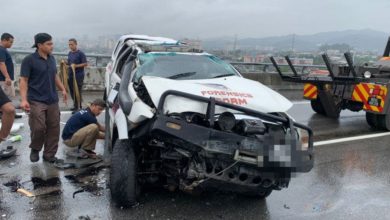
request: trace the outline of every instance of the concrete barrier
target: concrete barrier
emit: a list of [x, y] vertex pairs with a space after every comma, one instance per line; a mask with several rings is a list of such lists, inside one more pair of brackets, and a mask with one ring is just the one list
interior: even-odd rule
[[268, 86], [274, 90], [280, 93], [286, 97], [291, 100], [298, 100], [302, 99], [303, 93], [303, 84], [294, 83], [283, 81], [278, 74], [274, 73], [241, 73], [244, 77], [253, 80], [260, 82], [263, 84]]
[[[105, 76], [105, 68], [101, 67], [87, 67], [85, 69], [84, 90], [89, 91], [103, 91], [105, 86], [104, 82]], [[15, 70], [15, 84], [17, 90], [19, 88], [19, 85], [20, 65], [16, 65]]]
[[[244, 77], [250, 79], [261, 82], [282, 94], [291, 99], [300, 99], [302, 96], [303, 85], [282, 81], [278, 74], [275, 73], [271, 63], [230, 63], [239, 70]], [[105, 66], [109, 61], [111, 57], [110, 55], [87, 54], [88, 63], [91, 65], [85, 69], [84, 91], [95, 91], [100, 92], [104, 90], [105, 84], [104, 82], [105, 78]], [[17, 64], [15, 64], [15, 85], [17, 90], [19, 87], [18, 78], [20, 74], [20, 64], [25, 56], [33, 52], [33, 51], [10, 50], [10, 52]], [[302, 68], [303, 72], [312, 68], [316, 69], [323, 68], [323, 66], [313, 65], [297, 65], [297, 67]], [[61, 59], [66, 59], [67, 53], [53, 53], [53, 54], [59, 64]], [[282, 67], [288, 67], [284, 64], [281, 64]]]
[[278, 74], [274, 73], [241, 73], [245, 78], [257, 81], [270, 87], [277, 90], [295, 90], [299, 89], [299, 90], [303, 88], [302, 84], [293, 83], [289, 82], [283, 81]]
[[[278, 74], [274, 73], [262, 73], [241, 73], [246, 78], [260, 82], [266, 85], [282, 94], [291, 99], [297, 99], [301, 98], [303, 89], [303, 85], [299, 84], [282, 81]], [[104, 79], [105, 81], [105, 68], [101, 67], [87, 67], [85, 70], [84, 91], [103, 91], [105, 86]], [[15, 84], [17, 89], [19, 84], [18, 82], [18, 78], [20, 74], [20, 65], [16, 65], [16, 77]]]

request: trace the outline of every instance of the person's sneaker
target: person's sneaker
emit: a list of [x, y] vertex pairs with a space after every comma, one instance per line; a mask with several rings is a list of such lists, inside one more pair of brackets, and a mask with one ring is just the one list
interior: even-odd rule
[[97, 155], [96, 152], [95, 152], [92, 150], [90, 150], [84, 149], [87, 154], [88, 152], [88, 155]]
[[69, 110], [71, 111], [76, 111], [78, 109], [74, 107]]
[[84, 149], [87, 153], [91, 154], [95, 154], [96, 156], [96, 152], [92, 151], [94, 150]]
[[52, 157], [47, 157], [43, 156], [43, 160], [46, 162], [53, 163], [61, 162], [61, 160], [54, 156]]
[[88, 154], [84, 149], [78, 148], [76, 149], [68, 150], [66, 153], [67, 156], [76, 158], [80, 159], [84, 159], [88, 158]]
[[38, 162], [39, 160], [39, 153], [40, 151], [32, 149], [31, 150], [30, 157], [30, 161], [33, 162]]
[[98, 159], [101, 157], [97, 155], [96, 152], [95, 152], [91, 150], [84, 149], [87, 154], [88, 154], [88, 158], [93, 159]]

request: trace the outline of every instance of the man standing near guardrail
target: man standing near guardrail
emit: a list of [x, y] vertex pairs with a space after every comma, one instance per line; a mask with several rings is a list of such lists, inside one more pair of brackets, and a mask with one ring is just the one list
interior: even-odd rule
[[[69, 47], [70, 51], [68, 54], [67, 64], [69, 65], [69, 76], [68, 81], [70, 93], [74, 103], [74, 105], [71, 111], [76, 112], [80, 109], [82, 109], [82, 89], [84, 80], [85, 72], [84, 74], [84, 69], [88, 64], [87, 65], [87, 60], [85, 55], [82, 51], [78, 49], [78, 44], [76, 39], [73, 38], [69, 40]], [[75, 84], [77, 84], [78, 92], [77, 91], [74, 87]], [[73, 76], [73, 70], [75, 70], [75, 79]]]
[[52, 54], [53, 46], [52, 37], [46, 33], [40, 33], [34, 36], [35, 44], [32, 46], [36, 48], [35, 53], [29, 55], [24, 58], [21, 65], [20, 84], [21, 106], [26, 112], [29, 112], [29, 123], [31, 134], [31, 141], [30, 146], [31, 150], [30, 157], [31, 162], [35, 162], [39, 161], [39, 153], [44, 145], [43, 160], [52, 163], [57, 162], [56, 154], [58, 146], [60, 131], [60, 114], [58, 102], [58, 96], [56, 86], [62, 93], [64, 102], [67, 103], [67, 93], [57, 73], [56, 61]]
[[14, 76], [14, 67], [12, 58], [7, 49], [11, 48], [13, 44], [14, 38], [11, 34], [7, 33], [3, 33], [1, 36], [0, 49], [0, 85], [4, 92], [8, 97], [12, 99], [15, 98], [15, 89], [13, 84]]

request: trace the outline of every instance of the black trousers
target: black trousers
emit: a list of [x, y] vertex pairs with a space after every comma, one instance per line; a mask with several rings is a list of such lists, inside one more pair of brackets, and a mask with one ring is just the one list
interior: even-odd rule
[[0, 86], [0, 108], [5, 104], [9, 102], [11, 102], [11, 101], [8, 97], [4, 92], [2, 88]]
[[72, 96], [73, 104], [74, 102], [73, 107], [76, 109], [82, 109], [82, 89], [84, 81], [84, 76], [82, 77], [76, 77], [77, 84], [80, 96], [80, 102], [78, 106], [77, 99], [75, 99], [73, 79], [73, 77], [70, 77], [68, 80], [68, 82], [71, 98]]

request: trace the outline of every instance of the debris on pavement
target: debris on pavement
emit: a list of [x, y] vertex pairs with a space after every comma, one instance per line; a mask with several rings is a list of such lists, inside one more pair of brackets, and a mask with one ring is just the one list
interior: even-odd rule
[[77, 219], [82, 220], [91, 220], [91, 218], [87, 215], [85, 216], [79, 216], [79, 218]]
[[76, 194], [82, 193], [83, 192], [87, 192], [91, 193], [96, 196], [100, 196], [101, 195], [101, 191], [105, 189], [106, 183], [105, 179], [104, 175], [100, 175], [100, 173], [99, 172], [105, 168], [109, 167], [110, 166], [106, 163], [99, 163], [86, 168], [81, 169], [79, 172], [73, 174], [65, 175], [65, 178], [69, 180], [80, 188], [73, 193], [72, 197], [75, 198]]
[[9, 158], [15, 155], [15, 154], [17, 150], [12, 147], [14, 146], [7, 146], [7, 148], [5, 149], [0, 150], [0, 159], [4, 159]]
[[16, 192], [19, 187], [20, 189], [21, 185], [19, 180], [12, 180], [4, 184], [4, 186], [9, 187], [10, 187], [11, 191], [12, 192]]
[[34, 194], [22, 188], [20, 188], [15, 191], [27, 197], [31, 198], [35, 196]]
[[7, 143], [11, 143], [20, 142], [22, 140], [22, 136], [20, 135], [17, 135], [13, 136], [7, 139], [6, 141]]
[[[44, 180], [38, 177], [33, 177], [30, 181], [26, 181], [22, 183], [18, 180], [12, 180], [4, 184], [4, 186], [11, 188], [11, 192], [16, 192], [20, 194], [29, 198], [33, 198], [58, 195], [62, 193], [62, 191], [59, 187], [61, 184], [60, 179], [57, 177], [51, 178], [47, 180]], [[29, 191], [22, 186], [29, 182], [32, 182], [33, 186], [32, 186], [34, 191]]]

